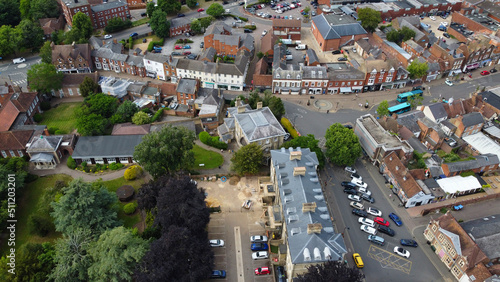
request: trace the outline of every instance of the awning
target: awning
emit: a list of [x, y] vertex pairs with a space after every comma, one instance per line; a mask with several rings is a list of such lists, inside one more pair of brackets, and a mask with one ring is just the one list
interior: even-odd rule
[[479, 63], [475, 63], [471, 65], [469, 65], [465, 68], [469, 69], [478, 68], [479, 67]]
[[351, 88], [354, 90], [362, 90], [363, 87], [361, 86], [356, 86]]
[[350, 87], [341, 87], [340, 90], [340, 92], [352, 92], [352, 91]]
[[55, 157], [51, 154], [43, 153], [38, 153], [31, 156], [30, 162], [52, 162], [52, 161], [54, 158]]

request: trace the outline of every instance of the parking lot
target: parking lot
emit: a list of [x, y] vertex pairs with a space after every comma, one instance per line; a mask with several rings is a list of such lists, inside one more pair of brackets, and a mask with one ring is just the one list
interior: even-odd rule
[[[289, 18], [303, 20], [304, 16], [301, 13], [301, 11], [308, 7], [313, 11], [313, 7], [307, 2], [301, 3], [303, 2], [298, 2], [301, 6], [295, 8], [287, 10], [283, 8], [279, 8], [279, 4], [280, 5], [284, 6], [286, 2], [290, 6], [292, 5], [291, 2], [280, 1], [276, 1], [275, 5], [278, 5], [272, 9], [271, 5], [265, 4], [264, 8], [255, 10], [255, 15], [267, 19], [272, 20], [272, 18], [264, 17], [265, 14], [269, 15], [274, 18], [278, 17], [282, 18], [291, 19]], [[278, 10], [282, 10], [281, 14]], [[311, 12], [308, 13], [311, 14]], [[295, 5], [297, 4], [292, 4]]]
[[458, 42], [456, 41], [458, 40], [451, 38], [447, 38], [443, 36], [443, 33], [445, 33], [445, 31], [441, 31], [437, 28], [441, 25], [442, 21], [447, 23], [447, 28], [449, 28], [451, 21], [451, 16], [449, 16], [445, 19], [439, 16], [434, 16], [434, 20], [429, 17], [424, 17], [424, 19], [421, 19], [421, 22], [430, 25], [430, 31], [432, 31], [438, 39], [442, 40], [444, 39], [449, 44]]

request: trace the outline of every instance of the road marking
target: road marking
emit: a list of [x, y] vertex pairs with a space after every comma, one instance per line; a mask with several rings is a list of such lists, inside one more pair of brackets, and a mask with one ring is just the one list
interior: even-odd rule
[[244, 282], [245, 281], [244, 274], [243, 270], [244, 271], [242, 255], [241, 235], [240, 226], [235, 226], [234, 229], [235, 243], [236, 259], [237, 273], [238, 281]]
[[380, 262], [380, 263], [383, 268], [399, 270], [409, 275], [411, 269], [412, 263], [411, 261], [394, 254], [384, 249], [377, 247], [371, 244], [367, 254], [368, 258], [369, 257]]

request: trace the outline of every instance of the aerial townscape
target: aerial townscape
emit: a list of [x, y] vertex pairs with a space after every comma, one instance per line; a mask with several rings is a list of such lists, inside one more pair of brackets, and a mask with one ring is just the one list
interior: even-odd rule
[[499, 0], [141, 0], [0, 0], [0, 281], [169, 281], [344, 282], [412, 281], [500, 282], [500, 72], [500, 4]]

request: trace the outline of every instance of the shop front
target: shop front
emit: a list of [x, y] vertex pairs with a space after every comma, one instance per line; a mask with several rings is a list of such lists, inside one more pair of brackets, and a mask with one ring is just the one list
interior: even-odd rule
[[351, 88], [352, 87], [340, 87], [340, 94], [349, 94], [353, 92]]
[[473, 63], [465, 66], [463, 70], [465, 72], [470, 71], [476, 69], [480, 67], [480, 63], [476, 62], [477, 63]]

